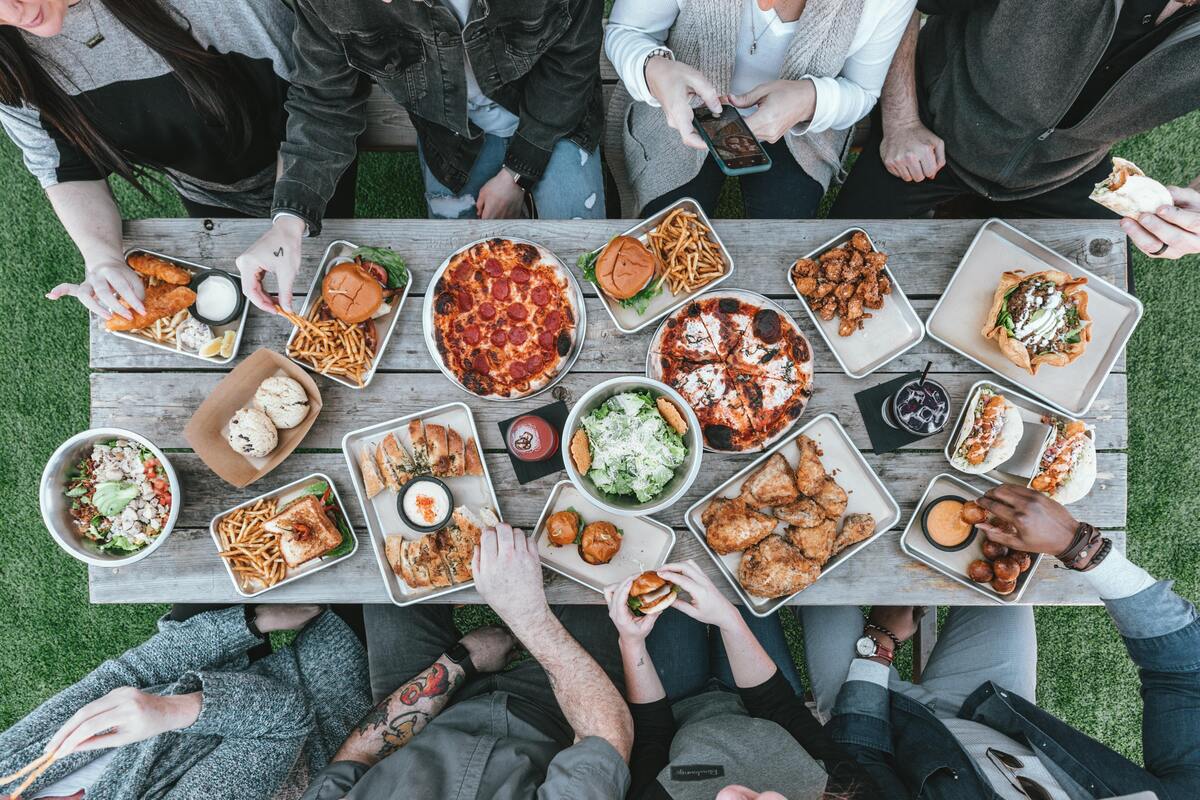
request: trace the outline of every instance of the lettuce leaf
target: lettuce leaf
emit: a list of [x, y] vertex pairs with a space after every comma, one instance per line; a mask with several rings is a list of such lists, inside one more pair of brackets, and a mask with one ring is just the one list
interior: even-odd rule
[[380, 265], [388, 274], [387, 288], [393, 289], [405, 286], [409, 279], [406, 263], [400, 255], [389, 248], [383, 247], [358, 247], [350, 254], [355, 258], [360, 258]]

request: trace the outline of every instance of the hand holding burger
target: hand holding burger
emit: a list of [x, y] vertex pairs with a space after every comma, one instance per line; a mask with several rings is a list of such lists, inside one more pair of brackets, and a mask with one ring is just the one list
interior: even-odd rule
[[657, 571], [660, 576], [675, 584], [689, 594], [688, 600], [679, 600], [674, 604], [678, 610], [702, 623], [711, 624], [723, 629], [731, 628], [742, 623], [741, 614], [713, 583], [711, 579], [698, 567], [693, 559], [688, 561], [665, 565]]
[[[652, 629], [658, 617], [658, 612], [646, 614], [640, 611], [635, 613], [633, 606], [641, 604], [640, 595], [634, 595], [635, 583], [639, 592], [646, 593], [646, 587], [663, 580], [653, 572], [647, 572], [630, 576], [620, 583], [607, 587], [604, 592], [610, 618], [617, 629], [620, 641], [627, 645], [641, 645]], [[665, 603], [661, 602], [650, 606], [661, 605], [659, 611], [664, 610], [673, 600], [675, 594], [670, 592], [671, 600]]]

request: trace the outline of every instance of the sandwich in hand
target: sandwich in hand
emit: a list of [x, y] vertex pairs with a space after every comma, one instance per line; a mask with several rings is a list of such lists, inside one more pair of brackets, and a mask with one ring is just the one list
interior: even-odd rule
[[325, 510], [317, 496], [308, 494], [288, 505], [281, 513], [264, 523], [264, 530], [280, 536], [280, 550], [288, 567], [293, 568], [324, 555], [342, 543], [342, 535]]
[[1065, 505], [1081, 499], [1088, 494], [1094, 484], [1097, 474], [1095, 445], [1091, 430], [1082, 421], [1067, 421], [1050, 417], [1043, 417], [1043, 422], [1053, 424], [1056, 429], [1055, 437], [1043, 452], [1039, 464], [1038, 471], [1030, 482], [1030, 487]]
[[1148, 213], [1153, 214], [1162, 206], [1174, 206], [1174, 201], [1168, 189], [1161, 183], [1145, 175], [1143, 171], [1130, 161], [1114, 157], [1112, 171], [1107, 179], [1097, 184], [1089, 198], [1122, 216], [1136, 218], [1142, 214]]
[[629, 590], [628, 605], [635, 616], [643, 616], [657, 614], [665, 610], [675, 602], [679, 588], [652, 571], [647, 571], [636, 577]]
[[1060, 270], [1045, 270], [1027, 275], [1019, 270], [1004, 272], [994, 295], [993, 303], [981, 333], [986, 338], [995, 339], [1001, 351], [1015, 364], [1035, 375], [1041, 365], [1064, 366], [1081, 356], [1091, 336], [1090, 317], [1087, 312], [1088, 296], [1083, 287], [1087, 278], [1074, 278]]
[[1023, 422], [1018, 408], [1009, 400], [985, 387], [981, 387], [970, 403], [950, 460], [953, 466], [963, 472], [974, 474], [980, 474], [991, 471], [1012, 457], [1023, 434]]

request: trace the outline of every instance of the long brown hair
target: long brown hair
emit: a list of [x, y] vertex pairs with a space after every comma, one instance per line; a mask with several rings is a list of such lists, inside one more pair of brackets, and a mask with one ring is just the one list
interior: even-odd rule
[[[244, 84], [227, 58], [203, 48], [192, 35], [189, 28], [181, 27], [176, 18], [159, 0], [90, 0], [102, 3], [113, 16], [166, 62], [205, 121], [225, 132], [227, 148], [233, 158], [240, 155], [249, 147], [252, 132], [249, 99], [239, 89]], [[62, 89], [26, 44], [19, 30], [10, 26], [0, 26], [0, 103], [14, 106], [27, 105], [37, 109], [46, 125], [53, 128], [91, 161], [104, 174], [113, 173], [125, 179], [145, 194], [143, 166], [131, 161], [129, 155], [118, 148], [95, 126], [79, 100]]]

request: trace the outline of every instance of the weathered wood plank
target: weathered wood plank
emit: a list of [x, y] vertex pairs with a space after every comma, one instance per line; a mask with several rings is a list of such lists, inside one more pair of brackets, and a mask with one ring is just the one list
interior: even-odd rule
[[[579, 255], [600, 245], [637, 222], [628, 220], [564, 221], [484, 221], [360, 220], [327, 221], [320, 235], [305, 242], [305, 254], [296, 287], [307, 288], [327, 244], [338, 239], [395, 247], [407, 260], [414, 273], [414, 291], [422, 294], [432, 273], [452, 251], [473, 240], [494, 236], [521, 237], [539, 241], [572, 265]], [[845, 230], [852, 222], [841, 220], [718, 220], [713, 223], [732, 254], [738, 273], [731, 282], [769, 295], [788, 296], [793, 293], [785, 277], [793, 260]], [[889, 253], [897, 279], [910, 296], [935, 296], [941, 293], [982, 222], [975, 220], [889, 220], [861, 222], [879, 247]], [[234, 269], [234, 259], [262, 234], [265, 224], [262, 220], [216, 220], [158, 219], [125, 222], [125, 244], [144, 246], [213, 266]], [[1126, 285], [1126, 239], [1116, 222], [1089, 220], [1011, 220], [1017, 228], [1121, 287]], [[589, 285], [584, 292], [595, 294]]]
[[[215, 516], [242, 502], [318, 471], [330, 475], [341, 492], [353, 525], [365, 525], [342, 453], [294, 453], [270, 475], [241, 490], [221, 482], [193, 453], [168, 453], [170, 459], [181, 479], [183, 499], [178, 523], [180, 527], [206, 527]], [[864, 456], [901, 507], [901, 525], [906, 523], [929, 482], [936, 473], [953, 471], [941, 453], [929, 452], [878, 455], [868, 454]], [[1122, 452], [1101, 452], [1098, 458], [1098, 479], [1093, 492], [1070, 508], [1073, 514], [1105, 529], [1126, 527], [1126, 454]], [[496, 487], [504, 519], [515, 525], [528, 528], [535, 523], [554, 484], [567, 478], [564, 472], [518, 486], [506, 454], [488, 452], [485, 456]], [[704, 466], [691, 490], [677, 504], [654, 517], [671, 526], [685, 527], [684, 514], [688, 507], [746, 464], [749, 458], [704, 454]], [[991, 485], [981, 480], [968, 480], [984, 490]]]
[[[644, 369], [647, 351], [655, 326], [637, 334], [623, 334], [617, 330], [597, 297], [586, 299], [587, 337], [584, 348], [572, 369], [576, 372], [638, 372]], [[93, 319], [91, 326], [90, 366], [94, 369], [113, 370], [213, 370], [212, 366], [194, 358], [165, 352], [109, 334], [98, 319]], [[383, 356], [380, 371], [421, 371], [435, 368], [423, 340], [420, 298], [413, 297], [403, 311], [394, 334]], [[285, 321], [250, 309], [238, 361], [264, 346], [282, 353], [291, 328]], [[923, 369], [927, 361], [934, 361], [934, 371], [958, 371], [965, 365], [962, 357], [927, 336], [922, 342], [885, 366], [890, 373]], [[814, 369], [818, 372], [841, 372], [841, 368], [809, 320], [799, 300], [793, 296], [778, 301], [795, 319], [811, 342], [814, 353]], [[916, 311], [924, 320], [937, 300], [923, 298], [912, 301]], [[1115, 366], [1115, 372], [1125, 372], [1125, 358], [1123, 353]], [[296, 307], [301, 307], [303, 295], [296, 295]], [[742, 280], [739, 285], [753, 285]]]
[[[572, 372], [546, 394], [510, 403], [484, 402], [452, 385], [441, 373], [392, 373], [377, 376], [365, 392], [320, 379], [323, 406], [321, 414], [303, 442], [305, 448], [339, 448], [346, 432], [455, 400], [465, 401], [473, 410], [486, 449], [504, 448], [496, 423], [561, 398], [569, 407], [575, 399], [609, 375]], [[91, 375], [92, 425], [123, 427], [143, 433], [162, 448], [189, 448], [182, 431], [196, 408], [213, 391], [225, 373], [191, 372], [183, 373], [95, 373]], [[828, 410], [837, 413], [860, 449], [870, 448], [865, 426], [853, 394], [895, 376], [886, 374], [861, 383], [838, 373], [823, 373], [814, 378], [815, 392], [804, 415], [810, 417]], [[1103, 449], [1124, 449], [1127, 441], [1125, 374], [1110, 375], [1088, 418], [1097, 426], [1098, 446]], [[986, 375], [979, 373], [931, 373], [949, 390], [955, 409], [964, 402], [971, 386]], [[918, 449], [943, 449], [950, 434], [948, 429], [913, 446]]]
[[[156, 554], [134, 565], [116, 569], [91, 568], [89, 572], [91, 601], [101, 603], [168, 602], [239, 602], [207, 529], [178, 529]], [[795, 598], [794, 604], [833, 605], [870, 605], [888, 597], [889, 602], [919, 605], [984, 605], [993, 602], [905, 555], [899, 548], [897, 531], [885, 535]], [[262, 596], [269, 602], [389, 603], [372, 547], [364, 541], [356, 554], [348, 560]], [[1094, 605], [1100, 602], [1082, 575], [1053, 566], [1052, 559], [1044, 559], [1023, 602], [1048, 605]], [[672, 560], [695, 559], [732, 601], [737, 602], [736, 594], [692, 535], [680, 530]], [[543, 571], [551, 603], [573, 604], [602, 602], [602, 595], [554, 573]], [[482, 602], [473, 588], [440, 599], [454, 604]], [[1109, 533], [1119, 548], [1125, 548], [1125, 533], [1117, 530]]]

